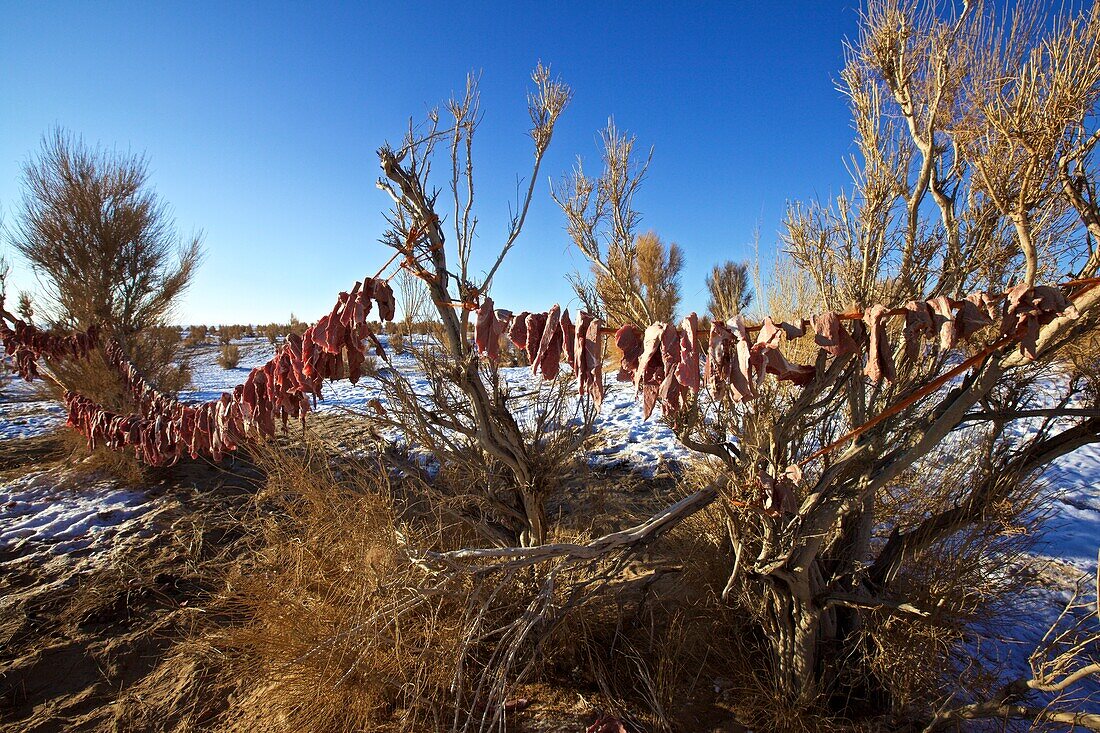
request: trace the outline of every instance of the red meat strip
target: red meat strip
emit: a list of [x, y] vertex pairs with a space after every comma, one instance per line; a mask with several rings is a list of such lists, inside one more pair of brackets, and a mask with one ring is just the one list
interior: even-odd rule
[[682, 361], [681, 336], [680, 330], [670, 324], [664, 328], [661, 338], [661, 361], [664, 374], [658, 390], [658, 397], [661, 402], [663, 411], [666, 417], [673, 417], [682, 409], [684, 388], [677, 378], [677, 372]]
[[568, 310], [562, 312], [559, 323], [562, 337], [562, 343], [565, 354], [565, 362], [571, 366], [575, 364], [574, 355], [575, 347], [576, 329], [571, 320]]
[[704, 382], [715, 398], [720, 399], [724, 396], [729, 383], [734, 359], [736, 338], [731, 330], [723, 323], [719, 321], [713, 322], [709, 339], [708, 350], [704, 371]]
[[588, 393], [592, 395], [597, 411], [601, 408], [604, 396], [604, 387], [602, 367], [603, 361], [601, 331], [604, 323], [598, 318], [593, 318], [586, 330], [583, 357], [590, 373], [588, 385]]
[[858, 351], [859, 347], [855, 340], [846, 330], [840, 320], [838, 314], [831, 312], [827, 312], [814, 317], [815, 343], [819, 346], [829, 355], [833, 357], [842, 357]]
[[751, 400], [756, 398], [757, 394], [754, 383], [751, 346], [750, 337], [742, 314], [738, 314], [726, 322], [735, 338], [732, 363], [729, 375], [729, 384], [733, 391], [733, 398], [738, 402]]
[[649, 326], [645, 332], [643, 350], [637, 370], [634, 375], [634, 382], [637, 393], [642, 396], [644, 418], [648, 420], [659, 396], [666, 399], [671, 396], [675, 379], [671, 380], [669, 385], [665, 387], [666, 359], [673, 359], [667, 365], [672, 368], [679, 360], [679, 338], [675, 328], [666, 323], [659, 322]]
[[978, 296], [977, 300], [973, 300], [973, 295], [961, 301], [957, 301], [958, 311], [956, 318], [957, 337], [968, 341], [981, 329], [993, 323], [993, 318], [988, 314], [985, 303], [980, 299], [982, 294], [974, 294]]
[[921, 338], [926, 337], [930, 338], [936, 336], [936, 328], [934, 323], [932, 310], [927, 302], [914, 300], [905, 305], [905, 321], [903, 332], [905, 359], [911, 360], [917, 357], [920, 351]]
[[537, 352], [531, 360], [532, 374], [541, 374], [544, 379], [551, 380], [555, 378], [559, 372], [561, 355], [563, 346], [562, 331], [560, 327], [561, 311], [560, 307], [556, 303], [547, 314]]
[[943, 296], [930, 299], [928, 303], [933, 312], [933, 321], [939, 333], [941, 350], [953, 349], [957, 345], [958, 331], [954, 310], [950, 298]]
[[[393, 320], [396, 307], [394, 293], [389, 283], [383, 280], [373, 280], [373, 296], [378, 305], [379, 313], [379, 320], [388, 322]], [[369, 305], [366, 310], [369, 312]]]
[[513, 318], [511, 311], [501, 309], [497, 309], [494, 313], [494, 321], [491, 328], [490, 333], [488, 349], [488, 356], [490, 360], [495, 362], [499, 358], [501, 337], [510, 330]]
[[526, 330], [525, 349], [529, 362], [533, 364], [538, 353], [542, 339], [547, 320], [548, 313], [530, 313], [526, 319]]
[[598, 411], [601, 407], [604, 394], [602, 374], [602, 358], [600, 352], [600, 329], [603, 322], [584, 311], [580, 311], [575, 330], [573, 353], [574, 357], [573, 368], [578, 379], [580, 395], [588, 394], [592, 399]]
[[886, 329], [886, 315], [889, 310], [880, 304], [875, 304], [865, 311], [864, 317], [870, 336], [867, 364], [863, 373], [876, 383], [884, 378], [891, 382], [896, 380], [896, 374], [892, 350]]
[[681, 324], [679, 329], [680, 343], [679, 361], [676, 367], [676, 378], [680, 385], [688, 389], [693, 393], [698, 393], [700, 386], [700, 353], [697, 335], [698, 323], [698, 315], [693, 311]]
[[970, 301], [980, 308], [992, 322], [996, 320], [1001, 311], [997, 301], [1000, 299], [995, 299], [986, 292], [982, 291], [966, 295], [966, 300]]
[[626, 324], [616, 331], [615, 336], [616, 347], [623, 353], [617, 378], [618, 381], [634, 381], [634, 373], [638, 370], [639, 360], [643, 352], [643, 333], [635, 324]]
[[796, 486], [793, 475], [790, 469], [777, 479], [771, 475], [766, 466], [761, 466], [757, 472], [757, 482], [761, 496], [759, 500], [766, 512], [774, 516], [787, 513], [794, 513], [798, 509], [794, 493]]
[[524, 311], [515, 316], [508, 330], [508, 335], [510, 340], [517, 349], [526, 350], [527, 344], [527, 320], [531, 313]]
[[756, 342], [752, 347], [752, 361], [756, 376], [755, 382], [760, 383], [764, 373], [772, 374], [780, 381], [790, 381], [799, 386], [803, 386], [813, 380], [816, 374], [816, 368], [812, 365], [796, 365], [788, 361], [780, 350], [780, 343], [784, 337], [789, 340], [794, 333], [796, 338], [804, 333], [804, 329], [785, 323], [775, 324], [770, 317], [766, 317], [762, 323]]
[[1050, 286], [1038, 286], [1028, 289], [1025, 283], [1008, 290], [1001, 332], [1006, 335], [1021, 334], [1020, 351], [1029, 359], [1034, 359], [1037, 352], [1037, 341], [1040, 327], [1049, 323], [1059, 316], [1065, 315], [1075, 319], [1080, 314], [1060, 289]]
[[475, 329], [475, 345], [478, 353], [482, 355], [488, 355], [490, 350], [491, 336], [496, 320], [493, 299], [486, 296], [476, 314]]

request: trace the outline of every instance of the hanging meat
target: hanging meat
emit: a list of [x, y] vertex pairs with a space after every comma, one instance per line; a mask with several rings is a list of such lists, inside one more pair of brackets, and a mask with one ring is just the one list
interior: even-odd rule
[[517, 349], [526, 351], [527, 343], [527, 319], [531, 314], [524, 310], [514, 317], [508, 330], [508, 336], [510, 340]]
[[487, 295], [476, 313], [475, 328], [475, 347], [479, 354], [494, 362], [499, 358], [501, 336], [508, 331], [512, 324], [512, 315], [510, 311], [494, 308], [493, 300]]
[[562, 336], [562, 344], [565, 355], [565, 362], [570, 365], [574, 365], [575, 337], [576, 328], [572, 322], [567, 308], [561, 315], [559, 322], [559, 326]]
[[[84, 359], [99, 343], [99, 328], [95, 324], [82, 332], [78, 332], [63, 336], [44, 331], [20, 319], [11, 318], [14, 322], [14, 328], [9, 327], [6, 322], [0, 319], [0, 339], [8, 356], [12, 359], [16, 371], [25, 381], [31, 381], [39, 376], [37, 361], [42, 358], [59, 359]], [[0, 311], [3, 311], [3, 301], [0, 299]]]
[[560, 369], [560, 362], [563, 345], [563, 335], [560, 327], [561, 311], [560, 307], [556, 303], [546, 315], [536, 353], [530, 354], [532, 373], [536, 375], [541, 374], [543, 379], [551, 380], [556, 377]]
[[896, 380], [896, 374], [892, 347], [889, 340], [886, 328], [886, 319], [887, 309], [880, 304], [876, 304], [865, 310], [863, 319], [869, 333], [869, 341], [867, 363], [863, 373], [874, 382], [880, 382], [883, 378], [892, 382]]
[[945, 350], [951, 349], [956, 346], [958, 338], [958, 330], [951, 299], [945, 296], [940, 296], [927, 301], [933, 313], [933, 321], [940, 337], [940, 349]]
[[905, 306], [905, 320], [903, 329], [904, 353], [907, 360], [914, 359], [920, 354], [921, 338], [933, 338], [937, 333], [932, 310], [927, 302], [914, 300], [909, 302]]
[[601, 339], [600, 330], [602, 326], [601, 320], [582, 310], [574, 330], [574, 342], [572, 350], [573, 357], [572, 366], [578, 381], [579, 394], [591, 396], [597, 411], [602, 405], [604, 391], [602, 369]]
[[755, 399], [757, 395], [753, 373], [752, 355], [751, 348], [752, 344], [744, 318], [740, 313], [726, 322], [735, 339], [733, 346], [733, 357], [729, 377], [729, 384], [732, 389], [735, 401], [741, 402]]
[[735, 350], [736, 338], [731, 330], [723, 323], [715, 320], [712, 324], [703, 376], [704, 383], [716, 399], [723, 398], [730, 382], [735, 356]]
[[770, 317], [766, 317], [762, 323], [755, 343], [752, 348], [752, 359], [756, 374], [755, 381], [757, 385], [762, 381], [765, 373], [774, 375], [779, 381], [790, 381], [799, 386], [804, 386], [814, 379], [816, 372], [815, 366], [793, 364], [786, 359], [780, 348], [780, 344], [783, 339], [789, 340], [801, 337], [805, 332], [804, 327], [782, 322], [776, 325]]
[[638, 362], [638, 367], [634, 374], [635, 391], [642, 396], [644, 417], [648, 419], [658, 399], [662, 401], [666, 411], [671, 414], [679, 410], [682, 386], [675, 379], [676, 368], [680, 360], [680, 336], [677, 328], [668, 323], [658, 322], [648, 327], [644, 335], [643, 350]]
[[622, 354], [619, 370], [616, 377], [618, 381], [632, 382], [639, 365], [639, 360], [644, 350], [643, 341], [643, 333], [639, 327], [633, 324], [625, 324], [615, 332], [615, 338], [616, 346]]
[[1009, 290], [1006, 294], [1005, 310], [1002, 321], [1002, 333], [1006, 335], [1020, 334], [1020, 352], [1029, 359], [1034, 359], [1037, 352], [1037, 341], [1040, 327], [1049, 323], [1059, 316], [1078, 317], [1077, 310], [1060, 289], [1050, 286], [1037, 286], [1029, 289], [1024, 283]]
[[680, 385], [697, 395], [700, 388], [700, 352], [698, 340], [698, 315], [693, 311], [682, 322], [679, 329], [680, 343], [679, 360], [676, 366], [676, 378]]
[[118, 375], [138, 406], [139, 414], [124, 416], [113, 414], [87, 398], [70, 392], [66, 396], [70, 425], [85, 435], [93, 447], [102, 444], [117, 448], [133, 447], [140, 460], [151, 465], [171, 465], [186, 453], [195, 458], [205, 455], [219, 461], [223, 455], [234, 450], [250, 434], [274, 436], [278, 420], [285, 428], [289, 419], [304, 419], [311, 407], [310, 398], [320, 398], [322, 381], [342, 376], [345, 360], [349, 379], [357, 381], [364, 358], [364, 341], [371, 341], [377, 350], [381, 346], [365, 324], [374, 298], [381, 312], [390, 315], [388, 288], [369, 280], [340, 295], [336, 307], [302, 335], [291, 334], [269, 362], [252, 370], [245, 382], [214, 401], [186, 406], [154, 389], [132, 363], [118, 342], [110, 338], [104, 346], [105, 361]]
[[827, 312], [814, 317], [813, 321], [815, 330], [815, 343], [829, 355], [835, 358], [858, 352], [859, 348], [855, 340], [844, 327], [837, 313], [833, 312]]

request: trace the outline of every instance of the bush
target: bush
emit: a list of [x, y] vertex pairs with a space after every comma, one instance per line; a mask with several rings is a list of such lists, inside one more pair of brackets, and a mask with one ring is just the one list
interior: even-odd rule
[[221, 346], [217, 362], [223, 369], [233, 369], [238, 366], [241, 356], [239, 347], [233, 344], [225, 343]]
[[[173, 336], [155, 329], [166, 326], [175, 306], [191, 282], [201, 256], [201, 236], [181, 237], [177, 232], [166, 204], [157, 196], [149, 181], [145, 158], [91, 147], [59, 128], [44, 137], [41, 151], [23, 166], [23, 201], [12, 231], [11, 243], [32, 267], [44, 287], [36, 305], [40, 322], [65, 329], [83, 329], [99, 323], [109, 336], [118, 337], [140, 370], [154, 386], [171, 393], [181, 381], [178, 332]], [[67, 386], [115, 410], [131, 411], [134, 405], [122, 389], [105, 382], [95, 361], [51, 367]]]
[[218, 330], [219, 343], [224, 344], [228, 344], [234, 340], [239, 340], [247, 334], [248, 327], [240, 324], [222, 325]]
[[400, 329], [394, 329], [388, 336], [388, 344], [394, 353], [404, 353], [406, 347], [405, 336]]
[[191, 325], [188, 336], [184, 342], [186, 346], [193, 346], [205, 343], [209, 330], [207, 326], [203, 325]]

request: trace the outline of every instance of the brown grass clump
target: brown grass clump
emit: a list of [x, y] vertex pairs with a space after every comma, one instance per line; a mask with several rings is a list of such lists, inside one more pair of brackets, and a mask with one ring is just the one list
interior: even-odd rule
[[460, 614], [451, 609], [445, 596], [432, 596], [424, 585], [422, 574], [407, 558], [406, 538], [398, 528], [386, 478], [376, 468], [361, 466], [333, 468], [322, 455], [291, 456], [271, 449], [260, 459], [269, 476], [264, 499], [278, 509], [262, 525], [263, 546], [249, 571], [231, 579], [232, 607], [246, 622], [228, 634], [226, 644], [237, 661], [231, 664], [233, 674], [248, 685], [239, 701], [227, 713], [226, 727], [241, 730], [382, 730], [395, 726], [407, 730], [435, 729], [444, 712], [439, 706], [457, 661]]
[[[375, 465], [334, 458], [313, 448], [302, 454], [268, 448], [258, 460], [268, 475], [254, 557], [227, 579], [226, 605], [235, 622], [206, 642], [225, 663], [222, 675], [238, 682], [233, 702], [219, 721], [218, 729], [346, 731], [488, 730], [520, 714], [514, 700], [532, 698], [524, 730], [582, 729], [601, 712], [613, 713], [648, 730], [684, 730], [698, 722], [731, 719], [730, 710], [715, 705], [712, 682], [740, 658], [737, 615], [716, 600], [724, 578], [720, 557], [694, 527], [678, 533], [645, 564], [619, 556], [596, 563], [551, 562], [528, 568], [495, 570], [475, 567], [456, 573], [423, 563], [424, 550], [451, 550], [468, 544], [477, 533], [453, 514], [441, 513], [429, 504], [438, 498], [415, 479], [393, 484]], [[602, 480], [607, 512], [574, 530], [557, 529], [552, 542], [580, 542], [642, 516], [648, 510], [627, 492], [616, 499], [617, 478]]]

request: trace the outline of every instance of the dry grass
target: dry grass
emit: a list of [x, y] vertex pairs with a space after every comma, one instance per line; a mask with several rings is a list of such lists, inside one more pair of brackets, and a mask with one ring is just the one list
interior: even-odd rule
[[[685, 720], [731, 719], [730, 711], [713, 705], [712, 679], [731, 664], [740, 626], [730, 609], [721, 612], [713, 591], [725, 579], [712, 547], [689, 528], [643, 564], [618, 558], [595, 564], [555, 564], [519, 571], [449, 575], [426, 571], [414, 560], [422, 549], [452, 549], [470, 543], [471, 528], [428, 509], [419, 480], [392, 484], [374, 463], [333, 458], [315, 445], [302, 453], [268, 446], [258, 460], [268, 477], [252, 527], [256, 552], [229, 575], [220, 608], [231, 621], [193, 642], [191, 657], [180, 664], [233, 683], [233, 704], [220, 715], [216, 728], [224, 730], [411, 731], [459, 729], [487, 730], [517, 714], [503, 703], [541, 691], [541, 699], [523, 716], [530, 730], [561, 730], [561, 720], [594, 719], [597, 712], [613, 712], [647, 730], [683, 730]], [[630, 483], [606, 476], [600, 486], [607, 494], [603, 513], [582, 530], [555, 532], [554, 541], [582, 541], [645, 512]]]
[[234, 661], [230, 663], [233, 676], [247, 683], [239, 702], [228, 711], [224, 726], [230, 729], [348, 730], [431, 729], [444, 713], [437, 702], [444, 699], [461, 629], [456, 626], [461, 614], [449, 611], [446, 597], [426, 594], [421, 572], [408, 561], [390, 497], [388, 482], [376, 467], [356, 465], [331, 466], [323, 454], [295, 456], [272, 449], [260, 459], [269, 476], [263, 500], [278, 511], [265, 517], [260, 530], [263, 547], [246, 573], [230, 579], [231, 607], [246, 622], [229, 633], [224, 642]]

